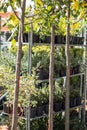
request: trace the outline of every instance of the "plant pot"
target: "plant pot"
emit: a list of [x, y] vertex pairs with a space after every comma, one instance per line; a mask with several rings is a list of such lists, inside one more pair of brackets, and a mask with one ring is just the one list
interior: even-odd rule
[[27, 44], [28, 40], [28, 33], [24, 33], [23, 36], [23, 42], [26, 42]]
[[71, 46], [73, 43], [73, 36], [70, 36], [69, 41]]
[[11, 104], [4, 104], [3, 107], [4, 112], [10, 114], [12, 114], [13, 110], [13, 108]]
[[84, 37], [77, 37], [77, 44], [79, 45], [83, 45], [84, 41]]
[[62, 107], [61, 105], [62, 110], [65, 110], [65, 101], [62, 101]]
[[49, 105], [47, 105], [49, 104], [45, 105], [45, 114], [48, 114], [49, 110]]
[[59, 103], [54, 103], [54, 111], [57, 112], [61, 110], [62, 104], [61, 102], [57, 102]]
[[51, 36], [46, 36], [42, 39], [40, 39], [40, 43], [50, 43], [51, 41]]
[[19, 107], [18, 106], [17, 111], [18, 116], [24, 116], [24, 108], [23, 107]]
[[72, 107], [76, 106], [76, 99], [74, 98], [70, 98], [70, 107]]
[[38, 88], [42, 88], [43, 86], [47, 86], [48, 88], [49, 82], [47, 81], [45, 82], [43, 82], [35, 84], [35, 87]]
[[75, 68], [75, 74], [78, 74], [80, 71], [80, 65], [77, 65]]
[[4, 103], [3, 108], [3, 109], [5, 113], [9, 113], [9, 108], [6, 103], [5, 105]]
[[62, 44], [66, 44], [66, 36], [62, 36]]
[[70, 67], [70, 75], [73, 75], [74, 73], [74, 67]]
[[65, 76], [66, 74], [66, 69], [64, 67], [60, 67], [62, 68], [59, 70], [59, 77]]
[[3, 90], [4, 90], [4, 86], [0, 86], [0, 91]]
[[39, 43], [39, 35], [35, 34], [33, 34], [33, 43]]
[[78, 43], [78, 38], [75, 36], [73, 36], [72, 39], [72, 43], [73, 45], [77, 45]]
[[55, 38], [55, 44], [62, 44], [62, 37], [64, 37], [60, 35], [56, 35]]
[[81, 105], [81, 97], [76, 97], [76, 106]]
[[3, 101], [1, 99], [0, 104], [0, 110], [3, 110]]
[[37, 108], [35, 107], [36, 108], [31, 108], [30, 111], [30, 118], [32, 118], [36, 117], [36, 112]]
[[76, 74], [78, 74], [80, 71], [80, 65], [77, 65], [70, 68], [70, 73], [71, 75]]
[[84, 43], [84, 37], [80, 37], [78, 44], [81, 45], [85, 44]]
[[45, 36], [44, 41], [43, 39], [43, 43], [50, 43], [51, 41], [51, 37], [49, 36]]
[[38, 78], [41, 80], [48, 79], [49, 78], [49, 74], [46, 70], [42, 69], [39, 69], [37, 73], [38, 73]]
[[45, 112], [45, 106], [43, 105], [44, 106], [37, 107], [36, 115], [38, 116], [42, 116]]

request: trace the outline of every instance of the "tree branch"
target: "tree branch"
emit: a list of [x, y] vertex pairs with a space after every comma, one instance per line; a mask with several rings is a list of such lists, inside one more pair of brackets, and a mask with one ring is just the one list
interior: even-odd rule
[[40, 12], [39, 13], [31, 15], [25, 16], [26, 18], [30, 18], [38, 15]]
[[10, 5], [16, 17], [20, 20], [20, 19], [17, 14], [17, 13], [14, 9], [11, 3], [10, 4]]
[[81, 21], [84, 17], [83, 17], [79, 19], [72, 24], [75, 24]]

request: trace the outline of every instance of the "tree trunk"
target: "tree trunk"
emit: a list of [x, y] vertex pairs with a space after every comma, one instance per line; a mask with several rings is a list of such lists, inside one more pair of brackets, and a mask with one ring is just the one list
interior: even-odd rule
[[50, 56], [50, 60], [49, 73], [49, 117], [48, 126], [48, 130], [53, 130], [53, 81], [54, 67], [54, 46], [55, 34], [53, 33], [55, 33], [54, 29], [55, 31], [54, 26], [52, 26], [51, 35], [51, 45]]
[[19, 91], [20, 81], [20, 75], [21, 61], [22, 47], [23, 37], [24, 23], [24, 16], [25, 8], [26, 0], [22, 0], [24, 1], [20, 3], [22, 3], [21, 6], [22, 11], [20, 19], [19, 29], [18, 40], [18, 48], [17, 57], [16, 70], [15, 83], [14, 96], [13, 109], [12, 122], [12, 126], [11, 130], [17, 130], [17, 117], [18, 119], [17, 114], [18, 100]]
[[69, 55], [69, 43], [70, 29], [70, 0], [68, 0], [67, 4], [68, 2], [67, 13], [67, 21], [66, 34], [66, 48], [65, 49], [66, 53], [65, 51], [66, 55], [66, 91], [65, 104], [65, 130], [69, 130], [69, 102], [70, 88], [70, 63], [69, 65], [70, 61], [69, 58], [70, 60]]

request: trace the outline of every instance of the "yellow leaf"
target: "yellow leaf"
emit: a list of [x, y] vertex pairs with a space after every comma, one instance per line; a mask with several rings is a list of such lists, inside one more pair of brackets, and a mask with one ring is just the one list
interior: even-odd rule
[[77, 11], [78, 11], [79, 7], [79, 2], [74, 0], [72, 6], [73, 9]]
[[14, 39], [12, 39], [11, 43], [13, 44], [11, 45], [16, 45], [16, 40]]
[[41, 6], [43, 5], [42, 0], [35, 0], [35, 2]]
[[85, 12], [83, 11], [85, 10], [82, 10], [79, 17], [82, 18], [83, 18]]
[[82, 6], [83, 7], [87, 6], [87, 3], [83, 3], [81, 4]]

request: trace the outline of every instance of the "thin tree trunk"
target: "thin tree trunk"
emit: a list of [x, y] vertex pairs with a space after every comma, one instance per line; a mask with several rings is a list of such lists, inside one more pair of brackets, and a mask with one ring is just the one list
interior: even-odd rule
[[55, 31], [54, 26], [52, 26], [51, 35], [51, 45], [50, 56], [50, 60], [49, 73], [49, 117], [48, 126], [48, 130], [53, 130], [53, 81], [54, 67], [54, 41], [55, 37], [55, 33], [54, 29]]
[[19, 91], [20, 81], [20, 75], [21, 61], [22, 47], [23, 37], [24, 23], [24, 16], [25, 8], [26, 0], [22, 0], [24, 1], [20, 3], [22, 3], [21, 6], [22, 11], [21, 16], [21, 18], [19, 26], [18, 42], [18, 48], [17, 57], [16, 70], [15, 83], [14, 96], [13, 109], [12, 122], [12, 126], [11, 130], [17, 130], [17, 121], [18, 121], [17, 117], [18, 119], [17, 114], [18, 100]]
[[70, 95], [69, 97], [70, 93], [70, 62], [69, 58], [70, 60], [69, 55], [69, 42], [70, 28], [70, 0], [68, 0], [67, 16], [67, 22], [66, 35], [66, 49], [65, 47], [66, 55], [66, 91], [65, 104], [65, 130], [69, 130], [69, 101]]

